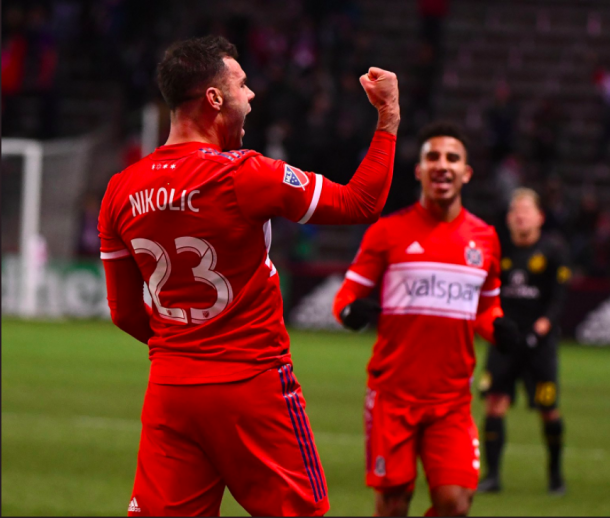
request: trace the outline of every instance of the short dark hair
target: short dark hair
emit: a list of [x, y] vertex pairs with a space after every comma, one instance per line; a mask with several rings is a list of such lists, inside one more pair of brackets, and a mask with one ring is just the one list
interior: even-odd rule
[[166, 51], [157, 68], [157, 79], [160, 90], [166, 103], [173, 112], [183, 102], [193, 99], [202, 94], [226, 67], [223, 60], [224, 57], [230, 57], [237, 60], [237, 52], [236, 47], [222, 36], [210, 35], [205, 37], [193, 38], [172, 44]]
[[423, 127], [418, 134], [417, 141], [419, 151], [425, 143], [432, 138], [437, 137], [450, 137], [454, 138], [462, 143], [468, 155], [469, 142], [468, 138], [460, 125], [451, 121], [440, 120], [432, 122]]

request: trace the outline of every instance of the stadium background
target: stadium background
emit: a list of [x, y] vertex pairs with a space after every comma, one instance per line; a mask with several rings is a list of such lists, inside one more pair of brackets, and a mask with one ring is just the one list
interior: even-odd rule
[[[376, 118], [357, 80], [373, 64], [398, 73], [402, 112], [394, 179], [386, 213], [413, 202], [419, 194], [412, 173], [417, 154], [414, 135], [424, 122], [440, 117], [462, 122], [471, 138], [474, 181], [465, 189], [465, 206], [503, 232], [508, 192], [518, 185], [532, 186], [541, 193], [547, 216], [545, 230], [570, 246], [575, 273], [562, 323], [565, 340], [562, 349], [563, 402], [567, 425], [566, 473], [570, 492], [562, 501], [549, 499], [543, 492], [543, 456], [535, 417], [519, 406], [509, 419], [506, 490], [500, 497], [479, 497], [473, 514], [609, 514], [610, 448], [610, 385], [605, 374], [610, 349], [581, 346], [610, 344], [610, 3], [604, 0], [394, 0], [184, 1], [163, 3], [138, 0], [5, 0], [2, 5], [2, 432], [2, 515], [123, 514], [131, 487], [137, 444], [139, 408], [145, 386], [147, 361], [143, 350], [105, 321], [107, 315], [96, 228], [97, 212], [108, 178], [165, 140], [169, 120], [154, 83], [154, 68], [162, 50], [173, 40], [212, 32], [223, 34], [236, 44], [256, 98], [247, 121], [245, 145], [343, 183], [349, 180], [369, 142]], [[329, 480], [332, 514], [369, 514], [372, 495], [362, 486], [361, 409], [365, 363], [374, 336], [294, 332], [294, 354]], [[274, 238], [271, 256], [281, 275], [287, 319], [294, 328], [320, 329], [337, 328], [329, 315], [330, 301], [366, 227], [296, 226], [281, 219], [273, 222]], [[38, 234], [27, 244], [22, 238], [26, 161], [21, 153], [8, 153], [16, 141], [40, 143], [42, 170]], [[18, 319], [23, 312], [23, 258], [29, 256], [35, 268], [34, 316], [43, 322]], [[426, 495], [421, 489], [413, 511], [424, 511]], [[226, 513], [241, 512], [229, 502]]]

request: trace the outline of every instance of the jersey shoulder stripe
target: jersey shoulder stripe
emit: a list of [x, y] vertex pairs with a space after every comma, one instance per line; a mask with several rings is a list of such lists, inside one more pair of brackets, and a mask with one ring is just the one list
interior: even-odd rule
[[374, 287], [376, 283], [362, 275], [361, 275], [350, 269], [346, 273], [345, 278], [353, 281], [368, 287]]
[[315, 173], [315, 184], [314, 191], [311, 202], [305, 214], [298, 222], [301, 224], [307, 223], [314, 213], [317, 206], [319, 202], [322, 190], [323, 183], [323, 179], [321, 175]]
[[127, 257], [131, 255], [129, 250], [127, 249], [121, 249], [123, 250], [119, 250], [110, 252], [101, 252], [99, 257], [103, 260], [108, 260], [119, 259], [125, 257]]

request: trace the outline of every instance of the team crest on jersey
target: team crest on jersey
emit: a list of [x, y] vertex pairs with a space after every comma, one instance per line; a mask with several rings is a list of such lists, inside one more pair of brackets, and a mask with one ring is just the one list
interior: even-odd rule
[[528, 269], [533, 273], [540, 273], [546, 269], [547, 263], [546, 257], [540, 253], [536, 253], [529, 258], [528, 265]]
[[376, 476], [382, 477], [386, 475], [386, 467], [385, 458], [382, 456], [377, 456], [376, 460], [375, 461], [375, 465], [374, 472]]
[[472, 266], [479, 267], [483, 267], [483, 256], [482, 251], [478, 248], [476, 248], [474, 241], [470, 241], [469, 245], [465, 247], [465, 259], [467, 264]]
[[306, 174], [298, 168], [285, 164], [285, 169], [283, 182], [292, 187], [300, 188], [304, 190], [305, 186], [310, 182]]

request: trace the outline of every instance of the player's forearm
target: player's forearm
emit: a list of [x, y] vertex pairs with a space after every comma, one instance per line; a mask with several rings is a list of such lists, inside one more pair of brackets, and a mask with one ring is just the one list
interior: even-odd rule
[[384, 131], [377, 131], [374, 136], [368, 151], [350, 182], [346, 186], [340, 185], [325, 179], [319, 204], [310, 222], [320, 224], [341, 224], [372, 223], [378, 219], [387, 199], [392, 180], [396, 140], [396, 136]]
[[136, 263], [131, 257], [118, 260], [107, 260], [103, 261], [106, 279], [107, 299], [111, 314], [111, 319], [115, 325], [141, 342], [146, 343], [154, 334], [150, 324], [151, 308], [146, 305], [143, 298], [143, 279]]
[[337, 293], [334, 300], [332, 311], [333, 314], [339, 323], [342, 323], [340, 315], [344, 308], [356, 300], [368, 296], [372, 290], [372, 288], [361, 285], [347, 279], [346, 279]]
[[[390, 134], [384, 131], [377, 131], [373, 139], [368, 151], [358, 169], [347, 186], [364, 206], [364, 217], [368, 217], [367, 222], [373, 222], [378, 219], [387, 200], [393, 176], [393, 172], [396, 142], [395, 134]], [[370, 202], [374, 201], [374, 205]]]
[[397, 103], [393, 103], [379, 108], [378, 113], [378, 121], [376, 130], [387, 132], [395, 136], [397, 135], [398, 129], [400, 122], [400, 110]]
[[551, 323], [552, 329], [556, 326], [561, 316], [565, 301], [567, 298], [567, 286], [564, 284], [556, 284], [550, 298], [550, 302], [546, 310], [543, 314]]
[[504, 314], [500, 304], [499, 297], [481, 297], [479, 308], [475, 323], [475, 332], [485, 340], [495, 345], [494, 331], [494, 327], [493, 323], [496, 318], [504, 317]]
[[137, 308], [130, 311], [123, 311], [111, 308], [111, 316], [113, 323], [123, 331], [130, 335], [141, 342], [147, 344], [149, 340], [154, 334], [150, 326], [149, 315], [145, 305], [143, 303], [142, 307]]
[[353, 302], [357, 298], [353, 292], [344, 288], [345, 284], [344, 284], [335, 297], [333, 305], [332, 312], [336, 320], [340, 323], [342, 323], [340, 316], [342, 310], [349, 304]]

